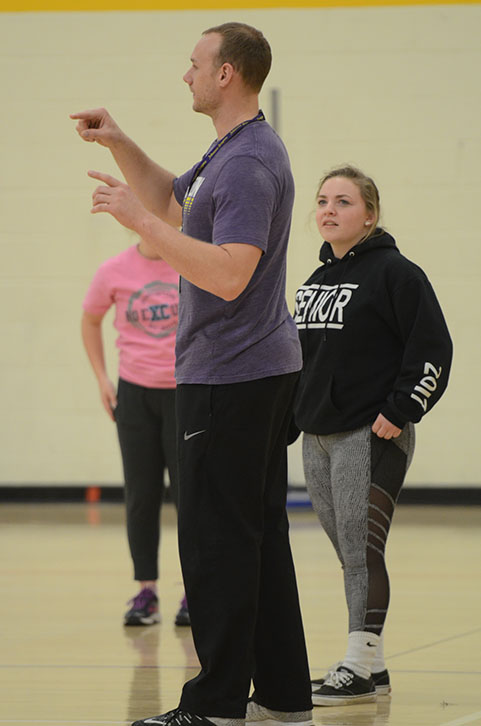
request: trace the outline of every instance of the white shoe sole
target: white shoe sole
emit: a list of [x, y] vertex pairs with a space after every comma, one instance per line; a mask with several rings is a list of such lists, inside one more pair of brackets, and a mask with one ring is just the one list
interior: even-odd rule
[[146, 625], [152, 625], [160, 622], [161, 618], [159, 614], [157, 614], [147, 617], [140, 618], [133, 621], [126, 618], [124, 621], [124, 626], [133, 626], [131, 627]]
[[312, 695], [313, 706], [344, 706], [353, 704], [370, 703], [375, 702], [377, 698], [377, 692], [367, 694], [348, 696], [330, 696]]

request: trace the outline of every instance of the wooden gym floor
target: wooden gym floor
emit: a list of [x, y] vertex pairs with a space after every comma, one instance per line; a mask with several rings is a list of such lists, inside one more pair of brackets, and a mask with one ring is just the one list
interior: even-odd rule
[[[123, 508], [121, 504], [0, 504], [0, 726], [22, 724], [34, 726], [82, 726], [125, 725], [137, 718], [156, 715], [176, 706], [183, 682], [198, 670], [189, 628], [174, 628], [173, 618], [183, 592], [176, 548], [175, 514], [172, 505], [164, 507], [161, 555], [161, 625], [142, 628], [123, 628], [122, 617], [128, 599], [135, 593], [125, 536]], [[314, 722], [320, 726], [458, 726], [481, 723], [481, 508], [400, 506], [396, 512], [388, 549], [391, 584], [391, 607], [386, 628], [386, 654], [393, 687], [392, 696], [363, 706], [314, 708]], [[310, 510], [290, 510], [291, 536], [297, 571], [312, 673], [317, 678], [344, 654], [347, 619], [340, 568], [327, 539]]]

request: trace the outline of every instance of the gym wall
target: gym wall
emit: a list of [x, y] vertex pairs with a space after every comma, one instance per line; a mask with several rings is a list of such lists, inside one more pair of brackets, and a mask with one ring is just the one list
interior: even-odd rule
[[[481, 11], [480, 4], [372, 4], [306, 2], [304, 8], [281, 7], [282, 2], [265, 2], [262, 10], [249, 3], [182, 4], [144, 3], [142, 11], [133, 11], [134, 2], [45, 2], [4, 0], [0, 17], [0, 78], [2, 93], [0, 271], [3, 316], [0, 321], [1, 357], [0, 485], [118, 485], [122, 479], [115, 427], [104, 413], [80, 337], [81, 302], [93, 273], [102, 261], [136, 240], [108, 216], [89, 214], [93, 183], [85, 173], [91, 168], [119, 175], [107, 150], [80, 141], [68, 113], [105, 105], [124, 130], [166, 168], [179, 173], [195, 163], [215, 136], [210, 120], [191, 111], [191, 95], [182, 80], [193, 47], [204, 29], [227, 20], [240, 20], [261, 28], [273, 47], [274, 64], [261, 98], [266, 115], [273, 121], [274, 95], [279, 102], [276, 120], [291, 157], [297, 190], [288, 266], [288, 297], [291, 309], [295, 291], [317, 264], [320, 241], [313, 218], [315, 187], [323, 171], [341, 162], [355, 163], [374, 177], [381, 191], [384, 224], [397, 239], [401, 251], [424, 268], [435, 287], [455, 342], [454, 366], [448, 393], [417, 428], [417, 452], [408, 477], [409, 486], [481, 486], [478, 428], [481, 306], [479, 300], [481, 257], [479, 225], [481, 149], [480, 47]], [[115, 332], [109, 316], [104, 325], [110, 374], [116, 380]], [[290, 481], [303, 483], [298, 444], [290, 451]]]

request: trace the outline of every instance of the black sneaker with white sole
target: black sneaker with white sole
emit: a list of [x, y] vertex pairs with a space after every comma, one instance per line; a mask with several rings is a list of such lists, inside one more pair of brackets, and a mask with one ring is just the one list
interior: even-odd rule
[[[392, 689], [391, 687], [390, 680], [389, 671], [386, 669], [378, 672], [373, 672], [371, 676], [374, 682], [376, 690], [376, 694], [379, 696], [386, 696], [390, 694]], [[318, 690], [324, 683], [329, 674], [328, 674], [323, 678], [315, 679], [311, 680], [312, 692]], [[340, 664], [339, 662], [332, 670], [335, 670]]]
[[214, 726], [213, 722], [203, 716], [199, 716], [186, 712], [178, 708], [157, 716], [151, 717], [133, 722], [131, 726]]
[[345, 666], [341, 666], [336, 670], [330, 672], [321, 686], [312, 692], [312, 700], [314, 705], [321, 706], [338, 706], [364, 703], [368, 703], [376, 701], [376, 688], [372, 676], [368, 679], [364, 679], [357, 675], [351, 670]]
[[377, 696], [385, 696], [390, 694], [392, 689], [391, 688], [389, 673], [387, 669], [376, 673], [372, 672], [371, 676], [375, 684]]

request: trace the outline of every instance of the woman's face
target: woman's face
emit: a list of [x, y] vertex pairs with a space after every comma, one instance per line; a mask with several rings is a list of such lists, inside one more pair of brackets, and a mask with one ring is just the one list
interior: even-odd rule
[[373, 221], [373, 216], [367, 209], [358, 186], [348, 178], [338, 176], [330, 178], [322, 185], [317, 198], [317, 204], [316, 219], [319, 230], [323, 238], [332, 245], [333, 249], [346, 252], [364, 237]]

